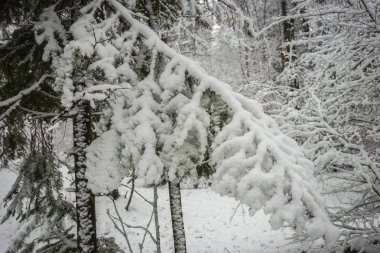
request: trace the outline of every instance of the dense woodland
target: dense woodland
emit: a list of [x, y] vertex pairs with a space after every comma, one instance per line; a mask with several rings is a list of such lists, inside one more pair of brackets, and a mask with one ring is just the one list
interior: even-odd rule
[[[206, 187], [224, 196], [229, 196], [248, 208], [252, 217], [260, 210], [269, 215], [272, 228], [290, 227], [294, 233], [293, 242], [307, 244], [319, 239], [324, 243], [319, 252], [379, 252], [380, 162], [380, 0], [374, 0], [109, 0], [1, 0], [0, 9], [0, 170], [13, 169], [17, 174], [16, 180], [2, 202], [3, 215], [1, 223], [15, 218], [20, 225], [5, 253], [49, 252], [122, 252], [123, 245], [115, 241], [112, 234], [105, 238], [97, 234], [97, 219], [110, 219], [128, 252], [137, 252], [128, 236], [131, 228], [116, 209], [121, 187], [127, 188], [126, 213], [136, 198], [143, 198], [153, 207], [148, 228], [140, 227], [155, 245], [155, 252], [161, 252], [157, 190], [168, 190], [174, 253], [189, 252], [182, 212], [181, 188], [185, 184], [193, 188]], [[103, 197], [109, 198], [116, 210], [115, 216], [107, 211], [108, 217], [100, 218], [96, 208], [96, 200]], [[152, 190], [153, 200], [148, 200], [138, 192], [138, 187]], [[139, 246], [140, 252], [148, 252], [143, 241]], [[75, 194], [73, 201], [66, 197]]]

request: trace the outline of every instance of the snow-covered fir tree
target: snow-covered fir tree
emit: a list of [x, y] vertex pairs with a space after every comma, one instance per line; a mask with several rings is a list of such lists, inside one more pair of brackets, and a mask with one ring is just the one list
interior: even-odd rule
[[[10, 191], [2, 201], [7, 210], [6, 215], [2, 217], [2, 223], [14, 217], [22, 224], [19, 229], [14, 235], [13, 242], [6, 250], [10, 252], [75, 252], [75, 234], [72, 230], [73, 222], [73, 205], [66, 201], [62, 193], [63, 185], [63, 180], [57, 157], [53, 150], [51, 133], [47, 131], [50, 126], [49, 119], [54, 116], [62, 108], [52, 88], [53, 78], [50, 63], [42, 60], [44, 51], [44, 47], [35, 35], [39, 34], [38, 25], [30, 23], [42, 13], [43, 8], [49, 6], [53, 2], [31, 1], [26, 1], [15, 3], [4, 1], [1, 10], [1, 21], [0, 74], [1, 78], [0, 93], [0, 165], [5, 166], [11, 166], [15, 162], [18, 166], [18, 176]], [[62, 4], [60, 8], [65, 8]]]
[[[285, 20], [303, 17], [306, 4], [299, 2], [288, 17], [281, 17], [266, 26], [266, 21], [246, 17], [249, 7], [238, 1], [175, 1], [134, 1], [94, 0], [77, 3], [71, 7], [75, 13], [71, 15], [61, 9], [61, 2], [46, 8], [33, 24], [35, 44], [39, 51], [37, 62], [47, 64], [48, 72], [33, 76], [32, 83], [23, 83], [11, 94], [2, 97], [0, 119], [4, 126], [16, 108], [21, 108], [26, 95], [31, 95], [48, 79], [54, 77], [56, 82], [46, 82], [54, 96], [60, 96], [61, 105], [54, 107], [56, 120], [68, 116], [73, 117], [76, 197], [77, 248], [78, 252], [97, 252], [94, 195], [108, 193], [118, 188], [124, 176], [136, 175], [148, 186], [155, 186], [168, 182], [169, 189], [175, 252], [186, 252], [186, 240], [182, 215], [180, 181], [188, 175], [196, 174], [203, 165], [214, 171], [212, 188], [220, 194], [230, 196], [249, 206], [251, 216], [261, 209], [271, 216], [271, 227], [291, 226], [303, 238], [324, 238], [329, 247], [340, 235], [331, 224], [313, 175], [314, 167], [321, 168], [319, 161], [325, 161], [319, 152], [324, 139], [337, 140], [351, 150], [356, 135], [348, 141], [330, 127], [333, 123], [325, 125], [331, 135], [301, 137], [296, 124], [298, 120], [305, 119], [302, 128], [325, 121], [320, 110], [318, 117], [312, 118], [320, 102], [335, 102], [315, 97], [309, 89], [310, 98], [302, 96], [289, 98], [287, 106], [278, 110], [278, 103], [263, 99], [266, 108], [281, 123], [281, 132], [276, 122], [264, 113], [260, 104], [233, 91], [229, 85], [211, 76], [195, 62], [173, 50], [166, 35], [174, 31], [172, 27], [190, 16], [192, 23], [211, 30], [216, 21], [220, 26], [219, 30], [237, 38], [237, 47], [243, 79], [245, 84], [254, 76], [264, 80], [266, 76], [275, 76], [276, 67], [262, 66], [247, 57], [264, 45], [271, 51], [268, 40], [262, 37], [266, 31]], [[308, 60], [314, 52], [296, 59], [289, 56], [278, 82], [294, 80], [294, 73], [303, 73], [294, 62]], [[307, 74], [300, 79], [297, 75], [297, 81], [301, 88], [314, 80], [315, 76]], [[360, 175], [368, 185], [376, 186], [376, 181], [366, 172]], [[376, 69], [375, 58], [363, 68], [366, 75]], [[30, 167], [48, 171], [54, 163], [48, 155], [42, 155], [49, 161], [46, 166]], [[284, 54], [289, 53], [297, 41], [286, 40]], [[333, 145], [336, 151], [350, 157], [356, 154]], [[256, 95], [266, 98], [273, 95], [273, 86], [269, 93], [264, 89]], [[313, 144], [314, 152], [305, 152], [290, 137], [296, 140], [308, 150]], [[26, 161], [40, 157], [40, 151], [24, 157]], [[31, 176], [22, 164], [20, 177]], [[61, 186], [57, 183], [51, 186], [59, 196]], [[266, 20], [267, 5], [259, 5]], [[100, 120], [94, 119], [94, 113], [102, 110]], [[362, 154], [366, 156], [366, 149], [355, 146]], [[266, 74], [254, 73], [258, 69], [266, 69]], [[96, 134], [92, 130], [92, 122], [96, 122]], [[26, 109], [32, 116], [39, 111]], [[378, 131], [373, 127], [371, 134], [376, 135]], [[246, 9], [244, 16], [238, 5]], [[329, 97], [340, 96], [331, 91]], [[281, 86], [290, 91], [295, 87]], [[335, 217], [347, 217], [339, 212]], [[353, 66], [361, 61], [354, 58]], [[43, 245], [44, 240], [36, 242], [39, 246]], [[62, 246], [60, 238], [55, 241]], [[12, 129], [7, 126], [7, 130], [10, 134]], [[14, 184], [21, 189], [25, 186]], [[321, 92], [327, 91], [323, 85]]]
[[[262, 208], [272, 215], [271, 224], [277, 229], [285, 223], [294, 225], [297, 231], [306, 231], [313, 238], [325, 237], [330, 243], [337, 236], [335, 230], [329, 223], [322, 200], [313, 181], [312, 164], [306, 160], [294, 141], [282, 134], [273, 120], [264, 114], [259, 104], [235, 92], [226, 84], [210, 76], [194, 62], [176, 52], [166, 45], [141, 17], [137, 16], [126, 6], [112, 0], [92, 2], [81, 10], [83, 14], [71, 28], [74, 39], [67, 45], [56, 67], [60, 86], [64, 92], [63, 101], [69, 106], [79, 99], [88, 99], [93, 106], [97, 100], [106, 100], [109, 106], [99, 127], [100, 137], [89, 146], [86, 176], [93, 191], [108, 191], [117, 188], [117, 184], [133, 167], [138, 177], [144, 178], [146, 184], [156, 184], [165, 180], [169, 182], [176, 252], [185, 252], [186, 248], [180, 202], [179, 182], [186, 174], [194, 172], [198, 166], [205, 162], [215, 165], [214, 189], [222, 194], [233, 196], [251, 207], [251, 214]], [[207, 114], [210, 97], [229, 108], [227, 120], [217, 131], [215, 138], [210, 143], [208, 137], [211, 115]], [[76, 90], [72, 76], [77, 57], [89, 60], [82, 90]], [[204, 156], [209, 144], [212, 148], [211, 160], [205, 161]], [[108, 160], [116, 166], [112, 169], [105, 169], [103, 162]]]

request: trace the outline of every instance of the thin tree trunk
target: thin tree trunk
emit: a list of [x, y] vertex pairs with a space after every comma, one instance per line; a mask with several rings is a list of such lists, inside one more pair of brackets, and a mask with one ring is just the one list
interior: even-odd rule
[[173, 233], [174, 245], [174, 253], [186, 253], [186, 242], [184, 226], [182, 210], [181, 196], [180, 189], [180, 182], [169, 182], [169, 193], [171, 213]]
[[77, 225], [77, 248], [79, 253], [97, 253], [96, 225], [95, 204], [95, 197], [87, 186], [87, 181], [85, 174], [87, 168], [86, 163], [86, 147], [90, 144], [91, 138], [91, 114], [90, 116], [91, 109], [89, 101], [82, 100], [77, 103], [77, 114], [73, 121], [74, 135], [74, 146], [75, 168], [76, 205]]
[[157, 185], [154, 186], [154, 191], [153, 208], [155, 222], [156, 236], [156, 246], [157, 252], [155, 253], [161, 253], [160, 240], [160, 233], [159, 228], [160, 228], [159, 224], [158, 213], [158, 200]]
[[[170, 202], [172, 223], [174, 244], [174, 253], [186, 253], [186, 243], [184, 225], [182, 211], [181, 197], [180, 190], [180, 183], [173, 183], [169, 181], [169, 196]], [[153, 6], [152, 0], [145, 0], [145, 8], [148, 14], [149, 20], [149, 25], [153, 31], [158, 32], [158, 28], [157, 19], [155, 13], [160, 14], [159, 7], [160, 9], [159, 1], [155, 1], [157, 5]], [[157, 247], [158, 253], [160, 252], [160, 242], [159, 231], [157, 210], [156, 209], [155, 218], [156, 225]], [[157, 209], [157, 203], [155, 203], [158, 197], [157, 195], [157, 188], [154, 188], [154, 207], [152, 207]], [[161, 60], [160, 59], [157, 65], [155, 66], [159, 68]], [[152, 8], [155, 7], [155, 10]]]
[[245, 62], [246, 74], [247, 82], [251, 81], [250, 80], [249, 62], [249, 55], [248, 57], [249, 51], [247, 47], [245, 47]]
[[[295, 37], [294, 25], [295, 21], [294, 19], [289, 19], [284, 22], [283, 27], [284, 42], [289, 42], [294, 41]], [[287, 52], [282, 52], [281, 56], [283, 69], [290, 63], [288, 62], [295, 60], [294, 54], [295, 52], [294, 48], [289, 45], [287, 45], [285, 51]], [[288, 4], [287, 0], [282, 0], [281, 3], [281, 15], [283, 16], [287, 16]], [[292, 79], [291, 87], [292, 87], [296, 89], [299, 89], [299, 84], [297, 78]]]
[[[286, 20], [283, 25], [283, 32], [284, 40], [285, 42], [289, 42], [293, 41], [295, 37], [294, 30], [294, 19], [288, 19], [290, 20]], [[290, 46], [286, 46], [286, 50], [287, 54], [283, 53], [282, 54], [282, 62], [284, 68], [289, 62], [289, 54], [291, 50], [291, 48]], [[282, 0], [281, 3], [281, 15], [283, 16], [287, 16], [287, 12], [288, 6], [287, 0]]]
[[132, 183], [130, 196], [129, 195], [129, 199], [125, 208], [128, 211], [131, 204], [132, 199], [135, 188], [135, 178], [136, 176], [135, 169], [133, 166], [132, 173], [132, 179], [131, 177], [132, 182], [130, 183]]

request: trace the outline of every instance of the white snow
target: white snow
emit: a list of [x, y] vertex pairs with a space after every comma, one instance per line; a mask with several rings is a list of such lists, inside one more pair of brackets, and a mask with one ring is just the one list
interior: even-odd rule
[[[115, 11], [99, 23], [94, 22], [93, 12], [102, 1], [93, 1], [94, 8], [89, 6], [87, 14], [80, 18], [71, 28], [76, 39], [66, 46], [61, 60], [65, 62], [65, 55], [75, 58], [75, 53], [94, 57], [96, 67], [101, 67], [109, 83], [113, 83], [118, 74], [113, 65], [117, 51], [123, 48], [126, 53], [124, 63], [136, 65], [134, 61], [129, 62], [129, 54], [136, 40], [136, 33], [143, 45], [140, 54], [141, 58], [135, 61], [146, 61], [145, 55], [151, 55], [149, 74], [130, 89], [122, 90], [108, 101], [114, 113], [109, 121], [112, 130], [120, 136], [121, 148], [113, 147], [112, 150], [118, 150], [122, 165], [130, 171], [135, 169], [137, 177], [144, 178], [146, 184], [159, 183], [164, 177], [173, 182], [179, 180], [202, 163], [207, 147], [211, 145], [211, 158], [208, 162], [217, 169], [214, 176], [213, 189], [222, 194], [233, 197], [250, 207], [251, 215], [263, 208], [266, 213], [272, 215], [271, 223], [275, 229], [286, 224], [295, 226], [298, 232], [306, 232], [314, 238], [324, 236], [328, 244], [333, 242], [339, 235], [338, 231], [331, 225], [324, 209], [324, 203], [313, 176], [313, 164], [305, 157], [295, 141], [280, 132], [276, 122], [264, 113], [260, 104], [233, 91], [229, 85], [211, 76], [195, 62], [176, 52], [161, 40], [153, 30], [133, 16], [130, 10], [115, 0], [105, 0]], [[208, 140], [207, 128], [210, 124], [210, 117], [201, 101], [207, 91], [213, 92], [217, 98], [229, 108], [231, 120], [222, 127], [210, 144]], [[71, 72], [66, 72], [59, 78], [67, 78], [62, 90], [69, 96], [64, 96], [69, 103], [72, 97], [79, 99], [83, 97], [80, 92], [74, 92], [70, 79]], [[107, 32], [116, 29], [118, 17], [128, 23], [129, 33], [107, 37]], [[157, 83], [154, 75], [158, 53], [167, 60]], [[85, 94], [96, 81], [87, 78]], [[90, 172], [97, 176], [91, 177], [89, 181], [104, 174], [103, 170]], [[122, 179], [121, 173], [107, 173], [120, 176], [112, 179], [116, 183]], [[193, 81], [192, 88], [186, 81], [186, 77], [191, 77]], [[118, 41], [118, 36], [124, 37], [127, 42]], [[98, 41], [107, 40], [103, 45], [97, 46]], [[70, 61], [71, 67], [75, 66], [75, 60]], [[90, 181], [91, 185], [102, 186]], [[173, 104], [182, 106], [174, 108]], [[99, 145], [99, 151], [104, 149]]]
[[111, 130], [106, 132], [100, 137], [94, 140], [91, 144], [87, 149], [87, 167], [89, 168], [86, 173], [87, 180], [89, 178], [89, 183], [88, 187], [92, 190], [94, 194], [100, 193], [105, 191], [108, 192], [113, 190], [118, 187], [120, 180], [125, 173], [122, 169], [117, 153], [118, 153], [116, 149], [119, 137], [115, 131]]
[[[182, 198], [188, 253], [210, 253], [227, 252], [240, 253], [258, 252], [275, 253], [295, 253], [308, 250], [308, 246], [297, 244], [292, 244], [286, 239], [292, 235], [292, 231], [288, 229], [272, 230], [267, 216], [260, 210], [254, 217], [248, 216], [248, 207], [240, 205], [233, 198], [223, 197], [208, 189], [182, 190]], [[145, 227], [149, 220], [152, 209], [150, 205], [135, 194], [129, 212], [124, 210], [128, 200], [124, 198], [126, 188], [120, 188], [121, 196], [116, 202], [119, 211], [123, 218], [124, 222], [130, 225], [136, 225]], [[112, 202], [109, 197], [97, 197], [96, 211], [97, 215], [97, 229], [98, 237], [108, 237], [115, 236], [117, 242], [125, 252], [128, 252], [126, 243], [122, 236], [114, 227], [106, 213], [109, 208], [112, 215], [116, 216]], [[158, 208], [159, 212], [162, 252], [168, 253], [173, 252], [170, 212], [167, 187], [159, 187], [158, 192], [159, 197]], [[0, 226], [0, 253], [4, 253], [19, 225], [15, 219], [11, 219]], [[4, 197], [14, 181], [16, 174], [3, 168], [0, 172], [0, 199]], [[128, 228], [127, 231], [134, 251], [138, 253], [138, 244], [142, 239], [144, 230]], [[152, 200], [153, 192], [152, 188], [137, 188], [137, 191], [150, 200]], [[144, 245], [144, 252], [154, 252], [155, 246], [148, 237]], [[312, 245], [309, 252], [323, 252], [320, 239]], [[73, 193], [66, 193], [67, 197], [73, 201], [74, 197]], [[0, 208], [0, 219], [4, 215], [5, 209]], [[153, 222], [149, 230], [154, 234]]]
[[[248, 215], [248, 207], [240, 205], [233, 198], [222, 197], [209, 189], [199, 189], [195, 190], [182, 190], [182, 201], [188, 253], [212, 253], [223, 252], [244, 253], [255, 252], [278, 253], [296, 253], [309, 248], [296, 244], [290, 245], [290, 241], [285, 238], [292, 236], [292, 231], [288, 229], [272, 230], [267, 216], [261, 211], [252, 217]], [[137, 225], [145, 227], [149, 220], [152, 210], [151, 206], [135, 194], [130, 211], [125, 211], [127, 200], [123, 198], [124, 192], [121, 192], [122, 196], [117, 202], [117, 206], [126, 224], [135, 226]], [[158, 204], [162, 252], [173, 252], [172, 231], [167, 187], [160, 187], [158, 190], [159, 200]], [[128, 252], [126, 243], [121, 234], [116, 231], [105, 213], [108, 208], [111, 214], [116, 216], [111, 200], [106, 197], [97, 198], [97, 205], [98, 229], [104, 237], [115, 235], [116, 241], [123, 245], [123, 249]], [[144, 231], [140, 229], [128, 229], [128, 235], [134, 251], [138, 252], [138, 244], [142, 239]], [[138, 188], [137, 191], [152, 201], [153, 188]], [[148, 236], [145, 243], [143, 252], [154, 252], [155, 246]], [[321, 241], [318, 241], [310, 252], [324, 252], [319, 246]], [[154, 222], [150, 226], [150, 231], [155, 235]]]
[[37, 44], [41, 44], [46, 43], [44, 47], [44, 52], [42, 56], [42, 61], [48, 61], [52, 57], [56, 56], [62, 49], [54, 35], [58, 34], [59, 38], [63, 44], [66, 44], [66, 31], [62, 24], [60, 19], [54, 10], [57, 5], [52, 5], [45, 9], [40, 16], [39, 21], [34, 23], [35, 39]]
[[[12, 237], [17, 229], [20, 225], [14, 218], [8, 220], [2, 224], [0, 224], [0, 253], [6, 253], [6, 250], [12, 242]], [[16, 179], [17, 175], [16, 173], [10, 170], [6, 169], [0, 169], [0, 200], [1, 202], [11, 188], [13, 184]], [[0, 221], [7, 211], [1, 204], [0, 211]]]

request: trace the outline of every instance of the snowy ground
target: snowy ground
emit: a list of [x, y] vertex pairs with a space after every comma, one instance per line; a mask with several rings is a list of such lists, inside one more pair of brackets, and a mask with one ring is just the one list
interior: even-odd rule
[[[2, 224], [0, 224], [0, 253], [5, 253], [8, 246], [9, 245], [11, 244], [12, 240], [12, 236], [19, 226], [19, 223], [13, 219], [9, 219], [9, 220]], [[9, 170], [5, 169], [0, 170], [0, 200], [1, 202], [8, 192], [16, 178], [17, 175], [13, 172]], [[4, 215], [6, 211], [6, 209], [1, 204], [0, 213], [0, 221]]]
[[[269, 226], [267, 217], [261, 212], [252, 217], [248, 216], [248, 211], [231, 198], [222, 197], [208, 189], [199, 189], [195, 190], [182, 190], [185, 226], [187, 239], [188, 253], [205, 252], [215, 253], [262, 252], [270, 253], [281, 252], [300, 252], [304, 249], [308, 252], [323, 252], [321, 248], [314, 246], [312, 250], [304, 246], [290, 244], [285, 238], [291, 236], [291, 231], [286, 229], [274, 231]], [[136, 194], [133, 200], [131, 210], [127, 212], [124, 208], [127, 202], [123, 194], [116, 203], [125, 223], [135, 226], [146, 226], [151, 215], [151, 206]], [[125, 239], [115, 228], [106, 213], [107, 208], [115, 215], [114, 208], [111, 200], [107, 197], [98, 197], [97, 202], [98, 236], [110, 237], [114, 236], [122, 249], [128, 252]], [[172, 252], [172, 235], [167, 187], [159, 188], [159, 207], [161, 240], [163, 253]], [[5, 253], [6, 248], [11, 242], [11, 237], [19, 224], [12, 220], [0, 225], [0, 253]], [[15, 174], [7, 170], [0, 170], [0, 198], [3, 198], [15, 179]], [[134, 252], [139, 252], [139, 245], [145, 232], [141, 229], [127, 229]], [[142, 252], [154, 252], [155, 247], [148, 235]], [[152, 196], [152, 189], [138, 188], [139, 192], [149, 200]], [[0, 219], [4, 214], [4, 207], [0, 211]], [[149, 229], [154, 233], [154, 222]]]

